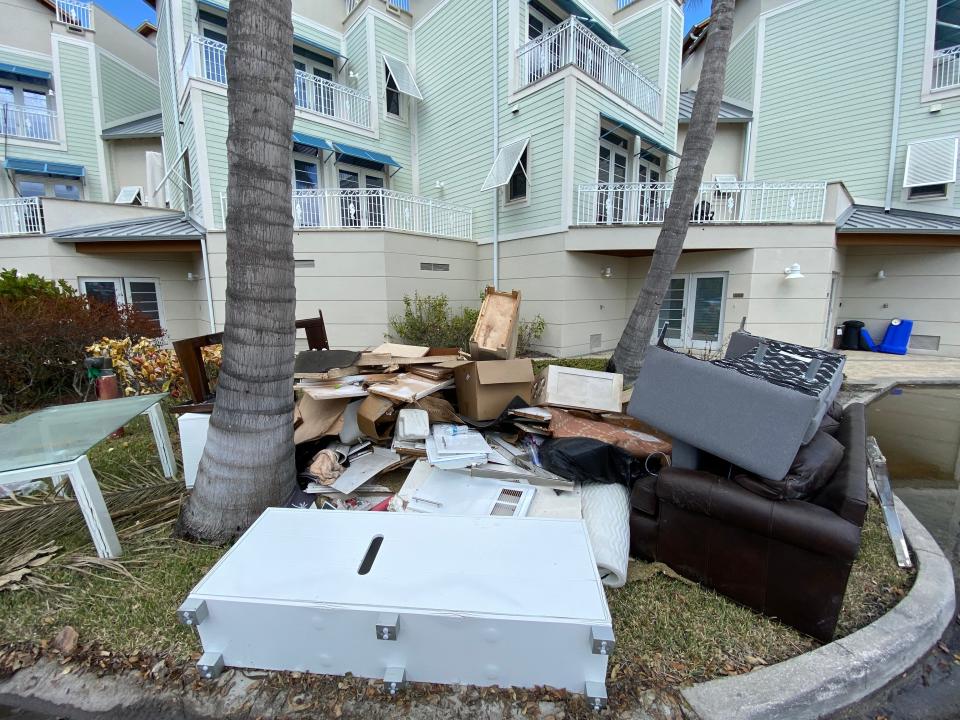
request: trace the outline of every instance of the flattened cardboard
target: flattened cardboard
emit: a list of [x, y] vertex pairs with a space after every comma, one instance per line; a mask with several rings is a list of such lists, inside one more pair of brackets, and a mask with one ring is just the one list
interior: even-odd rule
[[384, 396], [398, 402], [411, 402], [453, 385], [453, 379], [439, 380], [432, 380], [412, 374], [405, 373], [398, 376], [394, 382], [373, 384], [367, 388], [371, 394]]
[[515, 290], [511, 292], [497, 292], [493, 287], [487, 287], [469, 343], [471, 356], [475, 360], [502, 359], [513, 359], [516, 354], [517, 339], [519, 320], [520, 292]]
[[308, 395], [304, 395], [297, 404], [295, 412], [295, 426], [294, 437], [295, 445], [327, 435], [339, 434], [343, 425], [343, 413], [350, 400], [346, 398], [319, 400], [312, 398]]
[[619, 412], [621, 408], [620, 398], [623, 388], [623, 376], [618, 374], [552, 365], [543, 368], [537, 378], [533, 393], [533, 404], [587, 410], [599, 412]]
[[370, 351], [372, 354], [382, 354], [405, 358], [416, 358], [425, 356], [430, 352], [431, 348], [426, 346], [418, 346], [402, 344], [388, 343], [384, 343]]
[[370, 395], [361, 402], [357, 412], [357, 424], [363, 435], [374, 440], [382, 440], [391, 436], [396, 417], [395, 407], [392, 401], [387, 398], [375, 395]]
[[531, 398], [533, 375], [532, 364], [529, 359], [516, 359], [473, 362], [459, 366], [454, 370], [456, 383], [458, 404], [460, 413], [467, 417], [477, 420], [491, 420], [497, 418], [515, 396], [519, 396], [529, 403]]

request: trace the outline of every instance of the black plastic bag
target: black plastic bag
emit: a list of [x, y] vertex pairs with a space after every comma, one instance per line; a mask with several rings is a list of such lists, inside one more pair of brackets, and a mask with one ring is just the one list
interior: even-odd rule
[[552, 438], [543, 443], [540, 449], [540, 463], [545, 469], [569, 480], [584, 482], [601, 482], [618, 483], [630, 487], [635, 480], [645, 474], [644, 463], [620, 448], [591, 438], [574, 437], [570, 438]]

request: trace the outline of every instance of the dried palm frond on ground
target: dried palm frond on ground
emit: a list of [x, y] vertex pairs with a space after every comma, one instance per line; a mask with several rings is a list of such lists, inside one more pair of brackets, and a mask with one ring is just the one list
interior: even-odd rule
[[37, 569], [46, 564], [53, 559], [60, 548], [52, 543], [48, 543], [42, 547], [20, 552], [0, 563], [0, 591], [42, 586], [47, 584], [37, 573]]

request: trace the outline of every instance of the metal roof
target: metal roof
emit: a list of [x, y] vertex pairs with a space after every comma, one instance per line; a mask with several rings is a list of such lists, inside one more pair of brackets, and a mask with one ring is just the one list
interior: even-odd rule
[[886, 213], [882, 207], [855, 205], [847, 213], [838, 220], [837, 233], [923, 234], [937, 234], [960, 235], [960, 217], [894, 209]]
[[131, 139], [161, 137], [163, 133], [162, 115], [158, 113], [147, 117], [106, 128], [102, 132], [102, 138], [108, 140]]
[[179, 214], [175, 215], [171, 214], [130, 221], [121, 221], [107, 224], [66, 229], [50, 234], [58, 242], [127, 241], [144, 240], [200, 240], [205, 234], [205, 229], [186, 216]]
[[[730, 101], [722, 100], [718, 117], [718, 122], [749, 122], [753, 116], [751, 109], [739, 105]], [[678, 121], [681, 123], [688, 123], [691, 117], [693, 105], [696, 94], [696, 90], [688, 90], [680, 94], [679, 103], [679, 114]]]

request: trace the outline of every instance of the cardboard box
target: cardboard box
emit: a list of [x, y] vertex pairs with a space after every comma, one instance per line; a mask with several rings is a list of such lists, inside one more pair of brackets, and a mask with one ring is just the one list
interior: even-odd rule
[[475, 360], [502, 359], [513, 359], [516, 354], [519, 322], [520, 292], [515, 290], [511, 292], [498, 292], [492, 287], [487, 287], [469, 343], [471, 357]]
[[357, 412], [357, 424], [363, 435], [373, 440], [381, 440], [391, 437], [396, 418], [396, 411], [393, 402], [385, 397], [374, 395], [370, 395], [361, 402]]
[[548, 405], [601, 412], [619, 412], [621, 408], [621, 395], [623, 388], [623, 375], [554, 365], [549, 365], [538, 375], [533, 393], [533, 405]]
[[529, 403], [531, 397], [533, 377], [532, 362], [528, 359], [515, 359], [472, 362], [464, 364], [454, 369], [459, 410], [464, 415], [475, 420], [487, 420], [497, 418], [515, 396], [519, 396]]

